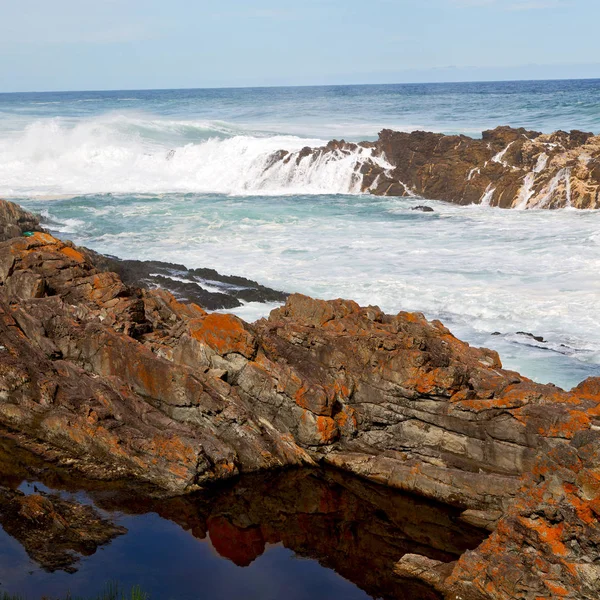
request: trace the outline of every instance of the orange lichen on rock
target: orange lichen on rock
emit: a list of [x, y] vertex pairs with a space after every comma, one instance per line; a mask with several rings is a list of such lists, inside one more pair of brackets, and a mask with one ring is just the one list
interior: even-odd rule
[[46, 244], [50, 245], [63, 244], [58, 239], [51, 235], [47, 233], [41, 232], [35, 232], [31, 238], [25, 238], [26, 241], [33, 240], [41, 245]]
[[232, 353], [237, 353], [251, 359], [255, 351], [255, 342], [253, 337], [239, 318], [229, 314], [211, 313], [200, 319], [195, 319], [189, 323], [190, 334], [195, 339], [203, 343], [221, 355]]
[[60, 249], [60, 252], [72, 260], [80, 264], [85, 262], [85, 259], [83, 255], [75, 249], [68, 246], [64, 246], [64, 247]]
[[568, 597], [570, 594], [568, 590], [563, 586], [559, 584], [552, 582], [551, 580], [547, 580], [546, 585], [554, 597]]
[[358, 423], [356, 415], [356, 410], [350, 406], [343, 406], [342, 410], [341, 410], [335, 414], [334, 419], [340, 431], [345, 435], [353, 435], [357, 431]]
[[565, 527], [564, 523], [560, 523], [552, 525], [544, 521], [544, 519], [539, 519], [533, 520], [520, 518], [521, 523], [531, 530], [536, 531], [539, 536], [541, 542], [548, 545], [552, 553], [557, 556], [568, 556], [568, 551], [564, 543], [565, 533]]
[[331, 417], [333, 408], [331, 400], [322, 386], [311, 386], [303, 385], [297, 392], [294, 397], [296, 404], [302, 408], [306, 409], [317, 415]]
[[338, 437], [339, 431], [336, 422], [332, 418], [321, 416], [317, 417], [317, 429], [321, 437], [322, 443], [327, 444], [332, 442]]
[[561, 420], [538, 428], [539, 435], [546, 437], [560, 437], [570, 439], [578, 432], [589, 429], [591, 422], [589, 417], [584, 411], [568, 411], [566, 418]]
[[414, 312], [401, 312], [400, 312], [397, 317], [409, 323], [417, 324], [421, 325], [425, 325], [427, 322], [423, 314]]
[[190, 445], [179, 438], [174, 436], [170, 437], [157, 437], [150, 440], [145, 444], [145, 450], [165, 462], [169, 471], [177, 478], [186, 479], [193, 475], [194, 470], [197, 460], [197, 452]]

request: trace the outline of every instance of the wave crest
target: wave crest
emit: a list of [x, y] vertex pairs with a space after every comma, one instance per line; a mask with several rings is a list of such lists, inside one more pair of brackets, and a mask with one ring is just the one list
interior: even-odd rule
[[359, 192], [360, 184], [356, 172], [371, 155], [371, 150], [360, 148], [349, 154], [333, 153], [318, 160], [308, 158], [273, 164], [273, 155], [280, 149], [295, 153], [307, 146], [316, 147], [323, 145], [324, 140], [243, 130], [228, 123], [217, 121], [186, 121], [149, 118], [142, 115], [111, 114], [95, 118], [72, 120], [62, 118], [40, 119], [0, 137], [0, 194], [10, 197], [91, 194], [102, 193], [162, 193], [285, 194], [334, 194]]

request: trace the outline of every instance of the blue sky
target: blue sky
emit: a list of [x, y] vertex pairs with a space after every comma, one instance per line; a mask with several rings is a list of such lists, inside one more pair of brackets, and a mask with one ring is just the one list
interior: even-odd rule
[[326, 84], [600, 77], [599, 0], [278, 0], [65, 0], [0, 0], [0, 20], [4, 27], [0, 42], [0, 92], [21, 91]]

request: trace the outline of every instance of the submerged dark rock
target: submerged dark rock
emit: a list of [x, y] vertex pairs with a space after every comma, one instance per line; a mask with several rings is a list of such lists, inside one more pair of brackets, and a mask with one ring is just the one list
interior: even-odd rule
[[161, 288], [171, 293], [178, 301], [198, 304], [207, 310], [231, 309], [241, 306], [242, 302], [284, 303], [288, 294], [264, 286], [243, 277], [222, 275], [213, 269], [205, 268], [189, 269], [183, 265], [156, 261], [125, 260], [90, 252], [91, 260], [96, 267], [104, 271], [116, 272], [126, 285], [148, 288]]
[[417, 205], [419, 206], [412, 207], [411, 210], [415, 211], [428, 212], [434, 212], [434, 210], [432, 207], [424, 205]]
[[542, 337], [544, 336], [538, 336], [531, 333], [529, 332], [519, 331], [518, 330], [517, 335], [521, 335], [529, 338], [541, 343], [545, 343], [547, 341]]
[[600, 379], [590, 379], [571, 391], [541, 385], [503, 368], [496, 351], [474, 348], [456, 338], [438, 321], [428, 322], [420, 313], [385, 314], [376, 307], [362, 307], [348, 300], [321, 301], [294, 294], [267, 318], [250, 325], [231, 315], [208, 314], [199, 306], [182, 304], [166, 291], [127, 286], [117, 274], [98, 269], [88, 251], [43, 233], [0, 242], [0, 425], [20, 434], [20, 443], [39, 453], [69, 462], [72, 470], [107, 480], [125, 479], [150, 483], [170, 494], [188, 493], [237, 475], [289, 466], [328, 464], [370, 480], [459, 508], [466, 521], [484, 523], [494, 531], [485, 542], [452, 565], [414, 553], [394, 567], [398, 575], [422, 578], [449, 598], [500, 600], [554, 598], [593, 600], [600, 594], [599, 540], [600, 490]]

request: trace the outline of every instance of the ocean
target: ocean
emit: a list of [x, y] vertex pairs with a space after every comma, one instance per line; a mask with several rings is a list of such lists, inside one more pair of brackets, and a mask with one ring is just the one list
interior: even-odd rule
[[[363, 149], [340, 160], [324, 160], [304, 169], [283, 167], [263, 173], [272, 152], [322, 145], [331, 139], [374, 140], [382, 128], [410, 131], [418, 129], [479, 137], [484, 129], [507, 125], [543, 131], [578, 129], [600, 133], [600, 80], [572, 81], [232, 89], [0, 94], [0, 195], [46, 216], [50, 228], [78, 244], [125, 258], [159, 259], [248, 277], [271, 287], [326, 298], [344, 297], [379, 306], [386, 311], [415, 310], [443, 321], [460, 339], [499, 350], [504, 365], [536, 380], [569, 388], [588, 376], [600, 375], [600, 283], [600, 213], [589, 211], [511, 211], [479, 206], [461, 207], [425, 199], [378, 198], [358, 193], [352, 171], [370, 152]], [[249, 320], [264, 317], [273, 306], [249, 303], [234, 312]], [[432, 214], [410, 210], [423, 202], [435, 209]]]

